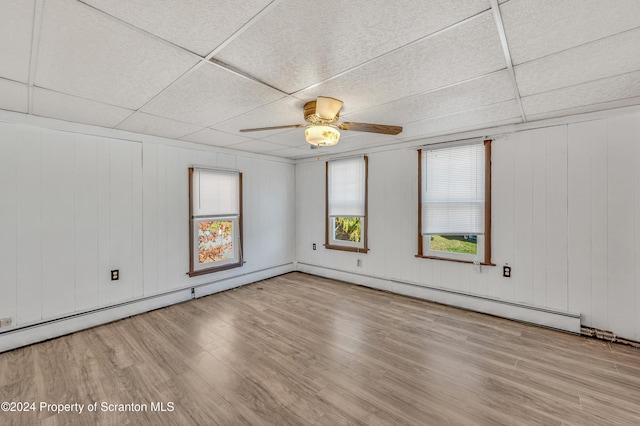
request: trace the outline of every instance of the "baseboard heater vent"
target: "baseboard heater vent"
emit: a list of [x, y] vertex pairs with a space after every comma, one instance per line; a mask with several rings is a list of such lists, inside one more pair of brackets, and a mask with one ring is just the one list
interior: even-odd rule
[[610, 342], [616, 343], [620, 343], [632, 346], [640, 349], [640, 342], [634, 340], [623, 338], [614, 334], [613, 332], [589, 327], [581, 326], [581, 335], [591, 337]]
[[216, 293], [252, 283], [293, 271], [293, 263], [285, 263], [215, 280], [205, 283], [190, 286], [95, 309], [71, 314], [47, 320], [8, 329], [0, 333], [0, 353], [20, 347], [47, 340], [135, 315]]
[[580, 331], [580, 314], [560, 311], [548, 308], [523, 304], [476, 294], [467, 293], [451, 289], [430, 286], [423, 283], [403, 281], [387, 277], [380, 277], [328, 267], [299, 262], [296, 269], [301, 272], [338, 280], [375, 289], [425, 300], [522, 322], [564, 331], [578, 335]]

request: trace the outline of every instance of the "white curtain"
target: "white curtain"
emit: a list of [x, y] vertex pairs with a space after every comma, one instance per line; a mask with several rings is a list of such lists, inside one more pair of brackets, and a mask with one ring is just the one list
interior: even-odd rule
[[328, 170], [328, 191], [329, 213], [330, 217], [365, 217], [365, 189], [366, 181], [365, 162], [364, 157], [356, 157], [331, 161], [330, 160]]
[[422, 150], [422, 234], [484, 235], [485, 194], [485, 151], [483, 142], [469, 144]]
[[235, 215], [239, 215], [239, 173], [230, 171], [199, 169], [194, 169], [192, 187], [193, 216]]

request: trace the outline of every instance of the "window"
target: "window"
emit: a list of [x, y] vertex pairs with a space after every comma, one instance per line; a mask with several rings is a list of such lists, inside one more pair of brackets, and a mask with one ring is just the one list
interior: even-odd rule
[[418, 257], [423, 257], [490, 264], [490, 203], [490, 168], [491, 140], [437, 145], [419, 150], [419, 226]]
[[195, 276], [235, 267], [242, 266], [242, 173], [230, 171], [195, 168], [189, 168], [190, 214], [190, 265], [189, 276]]
[[367, 169], [368, 164], [367, 156], [329, 161], [326, 165], [326, 227], [325, 248], [366, 253], [367, 249]]

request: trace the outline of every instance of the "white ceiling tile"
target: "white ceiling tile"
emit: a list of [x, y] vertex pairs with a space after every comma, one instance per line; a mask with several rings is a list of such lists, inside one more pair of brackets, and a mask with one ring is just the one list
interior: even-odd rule
[[156, 0], [123, 1], [119, 0], [81, 0], [135, 26], [185, 48], [202, 56], [207, 55], [268, 4], [271, 0], [215, 0], [163, 0], [160, 6]]
[[265, 16], [249, 28], [220, 52], [215, 58], [248, 73], [288, 93], [292, 93], [458, 22], [490, 8], [488, 0], [469, 0], [452, 2], [448, 0], [405, 0], [391, 4], [386, 0], [346, 2], [341, 0], [325, 0], [318, 6], [295, 0], [286, 0], [277, 5]]
[[294, 159], [302, 158], [312, 156], [318, 151], [316, 150], [312, 150], [308, 147], [306, 148], [286, 148], [278, 150], [271, 151], [267, 154], [271, 155], [285, 158]]
[[407, 140], [439, 134], [457, 132], [485, 128], [494, 123], [515, 122], [521, 121], [520, 112], [516, 101], [513, 100], [458, 113], [415, 122], [407, 124], [403, 133], [398, 135], [399, 139]]
[[228, 148], [258, 153], [263, 153], [282, 149], [287, 147], [278, 144], [260, 140], [252, 140], [243, 142], [229, 146]]
[[532, 114], [527, 116], [527, 121], [533, 121], [566, 116], [582, 114], [618, 108], [622, 108], [636, 105], [640, 105], [640, 96], [637, 96], [624, 99], [578, 107], [560, 110], [537, 114]]
[[24, 113], [28, 113], [28, 85], [9, 80], [0, 79], [0, 109], [20, 112]]
[[397, 101], [343, 116], [343, 121], [367, 122], [399, 125], [414, 121], [453, 113], [505, 101], [514, 98], [514, 89], [507, 70], [503, 70], [462, 83], [422, 94], [409, 97]]
[[583, 106], [607, 102], [640, 96], [640, 71], [639, 71], [581, 84], [522, 98], [523, 107], [526, 115], [533, 115]]
[[512, 0], [500, 6], [503, 22], [511, 56], [514, 64], [518, 64], [548, 55], [640, 26], [640, 0], [619, 0], [613, 1], [591, 0], [536, 0]]
[[215, 124], [265, 105], [285, 96], [282, 93], [210, 63], [203, 63], [202, 65], [147, 104], [142, 110], [159, 116], [168, 117], [208, 127]]
[[640, 70], [640, 28], [629, 31], [536, 60], [525, 63], [514, 68], [521, 96], [527, 96], [533, 94], [556, 89], [629, 72]]
[[354, 70], [309, 89], [297, 93], [295, 97], [312, 99], [319, 95], [335, 97], [344, 101], [343, 113], [346, 114], [438, 88], [473, 78], [506, 68], [504, 56], [500, 43], [493, 15], [488, 12], [460, 25], [385, 56]]
[[34, 0], [2, 0], [2, 13], [0, 13], [0, 59], [0, 77], [27, 83], [29, 76], [29, 66], [30, 62], [34, 12]]
[[133, 109], [138, 108], [194, 65], [198, 61], [193, 55], [164, 43], [129, 27], [80, 2], [71, 0], [46, 1], [43, 17], [35, 81], [38, 86], [101, 102]]
[[139, 112], [138, 111], [117, 127], [118, 129], [170, 138], [179, 138], [188, 134], [194, 133], [202, 129], [202, 127], [152, 115]]
[[35, 88], [33, 102], [33, 114], [41, 116], [59, 119], [67, 121], [89, 124], [105, 127], [114, 127], [131, 115], [134, 111], [72, 96], [39, 88]]
[[[303, 109], [305, 102], [289, 96], [243, 114], [237, 117], [223, 122], [213, 127], [218, 130], [224, 131], [230, 133], [237, 133], [240, 129], [270, 127], [282, 125], [299, 124], [305, 124]], [[282, 130], [271, 130], [265, 131], [247, 133], [243, 135], [255, 138], [260, 138], [267, 137], [284, 131]]]
[[181, 139], [187, 141], [216, 146], [227, 146], [252, 140], [251, 138], [239, 136], [238, 135], [226, 133], [210, 129], [204, 129], [197, 132], [180, 138]]

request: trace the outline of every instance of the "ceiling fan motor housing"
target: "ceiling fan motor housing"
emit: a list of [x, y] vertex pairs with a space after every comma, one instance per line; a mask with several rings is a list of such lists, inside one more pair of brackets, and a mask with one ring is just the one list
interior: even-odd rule
[[310, 101], [305, 104], [303, 108], [304, 117], [305, 121], [306, 121], [312, 124], [325, 124], [332, 123], [336, 122], [339, 118], [339, 112], [330, 120], [322, 119], [316, 115], [316, 101]]

